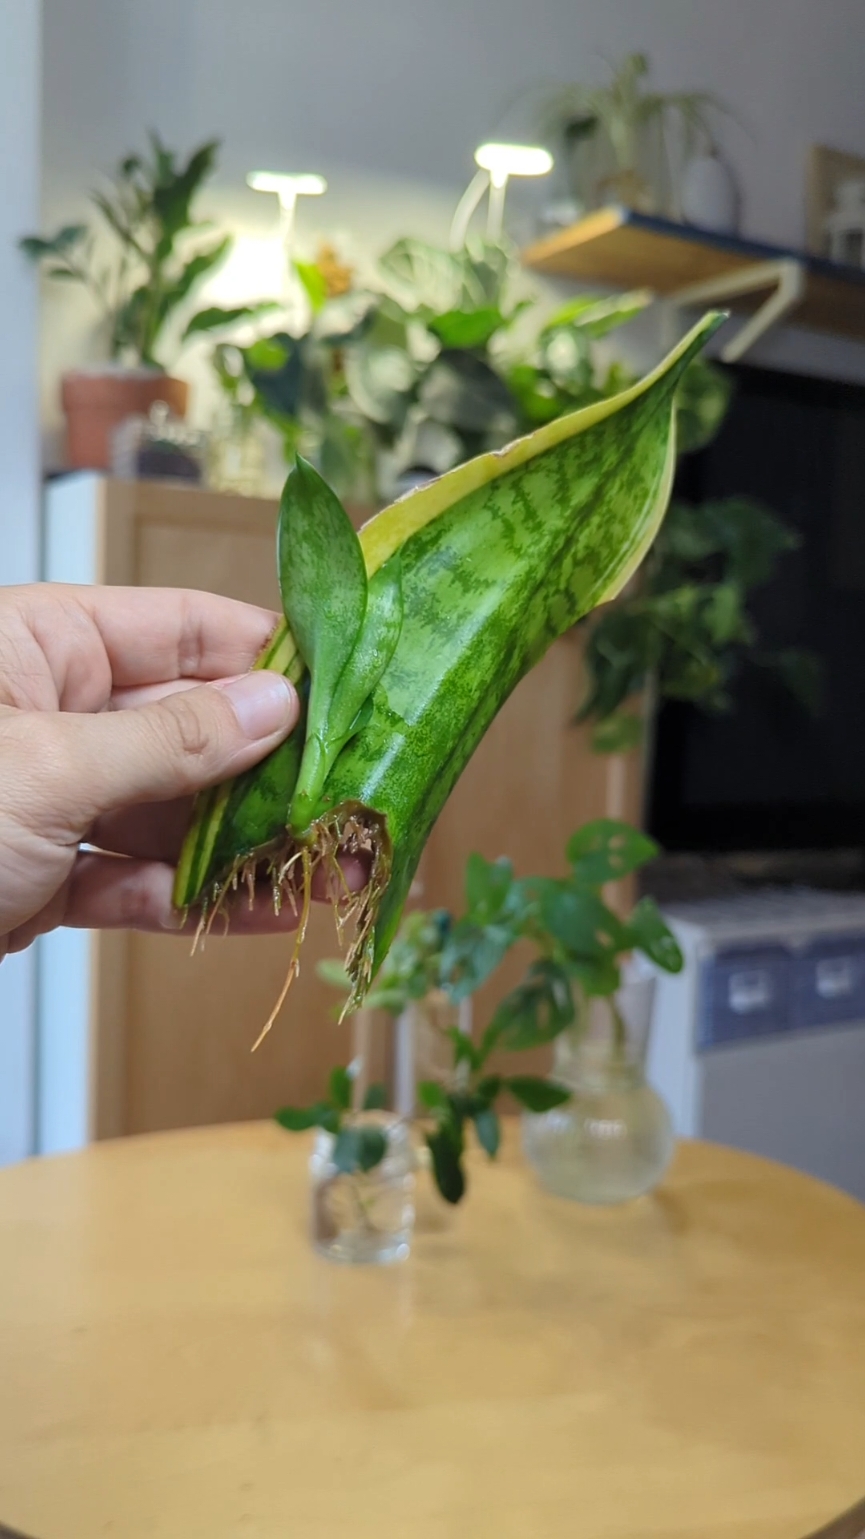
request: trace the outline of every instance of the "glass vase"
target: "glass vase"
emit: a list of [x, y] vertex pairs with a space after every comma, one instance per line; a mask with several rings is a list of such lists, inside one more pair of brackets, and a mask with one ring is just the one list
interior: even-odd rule
[[611, 999], [595, 999], [581, 1004], [577, 1024], [556, 1039], [553, 1078], [572, 1090], [571, 1101], [544, 1114], [523, 1116], [523, 1146], [527, 1157], [544, 1186], [554, 1194], [584, 1203], [611, 1204], [634, 1198], [655, 1188], [672, 1158], [674, 1138], [670, 1114], [660, 1095], [646, 1083], [645, 1067], [652, 1013], [654, 978], [644, 977], [625, 983]]
[[346, 1121], [348, 1126], [375, 1126], [385, 1133], [387, 1146], [383, 1160], [369, 1171], [341, 1171], [333, 1161], [335, 1138], [322, 1129], [317, 1132], [310, 1161], [312, 1241], [318, 1251], [332, 1261], [356, 1264], [387, 1264], [405, 1259], [409, 1253], [415, 1218], [414, 1195], [416, 1161], [408, 1126], [404, 1121], [386, 1112], [359, 1113]]

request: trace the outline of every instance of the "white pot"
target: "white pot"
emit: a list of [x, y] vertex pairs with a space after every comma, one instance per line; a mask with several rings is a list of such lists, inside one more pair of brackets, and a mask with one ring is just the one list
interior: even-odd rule
[[694, 157], [687, 163], [683, 175], [681, 191], [681, 206], [682, 218], [687, 223], [720, 233], [735, 233], [738, 222], [738, 198], [736, 186], [725, 163], [712, 153]]

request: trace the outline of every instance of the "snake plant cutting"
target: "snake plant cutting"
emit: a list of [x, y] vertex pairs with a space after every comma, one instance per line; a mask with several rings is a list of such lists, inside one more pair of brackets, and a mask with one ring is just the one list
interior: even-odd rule
[[[265, 864], [276, 902], [300, 904], [301, 920], [289, 981], [296, 968], [315, 868], [328, 871], [336, 909], [355, 929], [346, 964], [353, 986], [350, 1007], [360, 1003], [393, 939], [414, 872], [434, 821], [487, 727], [515, 686], [561, 634], [592, 608], [613, 598], [636, 570], [658, 531], [669, 497], [675, 463], [675, 392], [682, 374], [724, 317], [709, 313], [647, 378], [616, 396], [554, 421], [502, 450], [478, 457], [404, 497], [377, 515], [356, 535], [338, 500], [311, 466], [300, 463], [288, 478], [280, 507], [278, 543], [280, 585], [286, 617], [256, 665], [282, 671], [299, 685], [307, 701], [305, 722], [266, 762], [200, 797], [178, 866], [174, 901], [181, 910], [197, 904], [211, 918], [240, 883], [253, 883]], [[365, 855], [370, 875], [362, 893], [350, 897], [340, 886], [339, 852]]]

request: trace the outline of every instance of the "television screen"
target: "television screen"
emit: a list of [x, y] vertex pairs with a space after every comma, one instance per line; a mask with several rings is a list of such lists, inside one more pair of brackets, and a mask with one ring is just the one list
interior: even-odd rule
[[805, 647], [817, 655], [821, 674], [819, 712], [812, 716], [764, 669], [746, 665], [734, 685], [732, 711], [713, 715], [687, 703], [665, 703], [659, 712], [650, 791], [650, 832], [671, 852], [805, 850], [865, 846], [865, 388], [740, 366], [731, 369], [736, 394], [716, 441], [699, 454], [682, 457], [676, 493], [690, 502], [741, 494], [758, 498], [799, 534], [801, 548], [780, 558], [775, 577], [748, 600], [765, 648]]

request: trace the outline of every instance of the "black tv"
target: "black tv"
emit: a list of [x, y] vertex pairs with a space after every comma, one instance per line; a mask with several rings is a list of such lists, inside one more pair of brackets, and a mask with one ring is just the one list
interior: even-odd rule
[[865, 849], [865, 387], [736, 365], [734, 402], [716, 440], [705, 450], [680, 461], [676, 493], [693, 502], [741, 493], [759, 498], [800, 535], [801, 549], [782, 557], [774, 580], [756, 592], [750, 605], [767, 648], [808, 647], [818, 656], [822, 677], [819, 713], [813, 718], [763, 670], [745, 668], [735, 686], [730, 714], [711, 715], [687, 703], [665, 703], [659, 712], [650, 781], [648, 827], [666, 851], [711, 853]]

